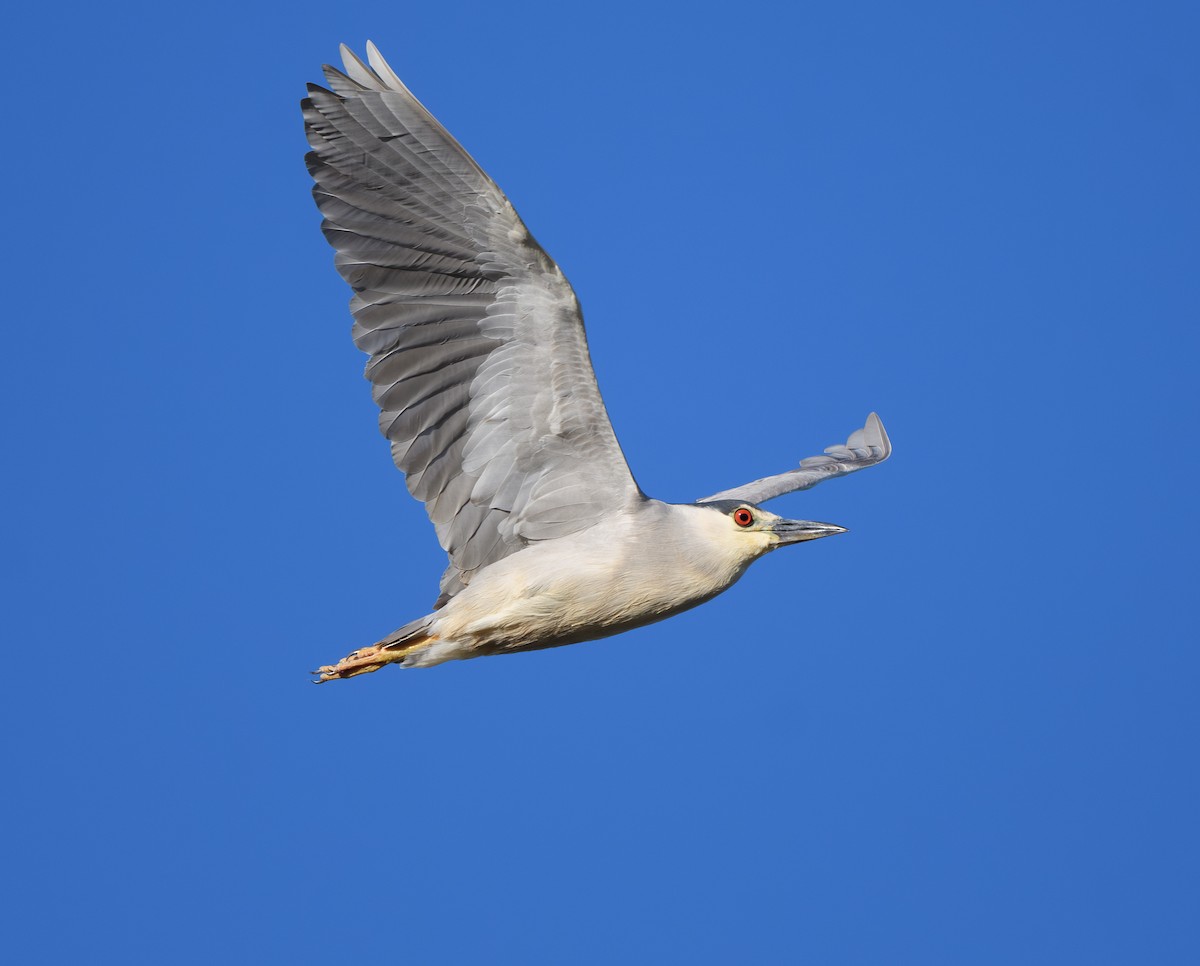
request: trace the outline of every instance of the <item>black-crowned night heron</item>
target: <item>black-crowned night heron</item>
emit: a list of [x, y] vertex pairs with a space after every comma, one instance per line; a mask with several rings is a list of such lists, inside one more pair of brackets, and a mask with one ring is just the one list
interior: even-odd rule
[[757, 505], [768, 499], [879, 463], [891, 453], [888, 437], [875, 413], [843, 444], [801, 461], [799, 468], [730, 489], [682, 506], [644, 496], [631, 475], [608, 418], [591, 366], [579, 304], [564, 274], [536, 243], [500, 189], [418, 101], [368, 42], [368, 67], [343, 45], [344, 72], [324, 67], [329, 90], [311, 84], [303, 106], [315, 196], [339, 272], [353, 289], [354, 340], [370, 358], [365, 370], [381, 412], [380, 424], [412, 495], [423, 502], [450, 559], [433, 612], [316, 673], [321, 682], [371, 672], [389, 663], [423, 668], [451, 660], [571, 644], [645, 625], [705, 602], [731, 586], [755, 559], [779, 547], [846, 531], [836, 525], [780, 518]]

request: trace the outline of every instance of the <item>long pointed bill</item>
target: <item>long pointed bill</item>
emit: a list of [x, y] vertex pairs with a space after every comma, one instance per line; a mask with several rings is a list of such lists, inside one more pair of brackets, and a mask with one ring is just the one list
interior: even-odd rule
[[836, 534], [848, 532], [846, 528], [831, 524], [809, 521], [784, 519], [779, 521], [771, 528], [773, 533], [778, 537], [778, 546], [807, 541]]

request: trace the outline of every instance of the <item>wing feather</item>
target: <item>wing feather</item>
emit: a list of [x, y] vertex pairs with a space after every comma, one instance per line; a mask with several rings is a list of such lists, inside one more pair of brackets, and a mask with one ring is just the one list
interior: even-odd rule
[[502, 192], [402, 83], [370, 43], [365, 63], [343, 46], [343, 71], [325, 67], [327, 89], [311, 84], [303, 108], [311, 151], [307, 160], [327, 239], [336, 250], [335, 265], [354, 293], [351, 303], [356, 344], [370, 356], [366, 369], [380, 413], [380, 425], [412, 494], [423, 501], [451, 562], [442, 580], [438, 607], [467, 584], [475, 571], [529, 544], [583, 530], [642, 496], [622, 456], [595, 382], [578, 302], [566, 278], [530, 235]]
[[797, 469], [761, 479], [705, 497], [697, 502], [702, 503], [720, 500], [733, 500], [757, 504], [787, 493], [809, 488], [827, 479], [848, 474], [882, 462], [891, 454], [891, 444], [881, 420], [876, 413], [870, 413], [864, 426], [852, 433], [846, 443], [827, 447], [823, 455], [804, 458]]

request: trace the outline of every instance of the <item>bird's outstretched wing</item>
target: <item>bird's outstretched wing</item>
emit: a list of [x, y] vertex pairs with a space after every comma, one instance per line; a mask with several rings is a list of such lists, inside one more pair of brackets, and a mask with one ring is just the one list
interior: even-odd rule
[[475, 571], [533, 542], [576, 533], [641, 496], [614, 435], [593, 374], [579, 304], [565, 276], [534, 240], [500, 189], [398, 79], [371, 43], [367, 44], [369, 68], [343, 45], [344, 74], [328, 65], [323, 69], [331, 91], [312, 84], [302, 105], [311, 152], [306, 156], [326, 236], [336, 250], [336, 267], [352, 288], [353, 339], [370, 358], [365, 371], [381, 411], [380, 424], [412, 495], [424, 503], [451, 563], [442, 579], [439, 607], [465, 585]]
[[891, 454], [891, 444], [881, 421], [876, 413], [870, 413], [863, 428], [856, 430], [844, 444], [827, 447], [823, 455], [804, 458], [795, 470], [764, 478], [708, 496], [696, 502], [703, 503], [718, 500], [733, 500], [756, 504], [793, 491], [809, 488], [827, 479], [848, 474], [884, 461]]

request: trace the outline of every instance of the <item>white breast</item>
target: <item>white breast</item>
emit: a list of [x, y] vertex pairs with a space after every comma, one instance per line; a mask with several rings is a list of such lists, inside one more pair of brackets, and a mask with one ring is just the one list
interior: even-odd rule
[[440, 639], [457, 641], [473, 649], [495, 645], [516, 649], [526, 640], [542, 645], [591, 639], [649, 623], [708, 600], [734, 583], [765, 547], [765, 540], [738, 539], [720, 513], [703, 508], [647, 501], [636, 513], [624, 514], [580, 534], [535, 544], [486, 568], [439, 612], [433, 630]]

